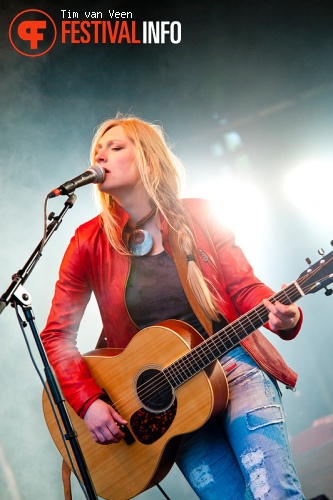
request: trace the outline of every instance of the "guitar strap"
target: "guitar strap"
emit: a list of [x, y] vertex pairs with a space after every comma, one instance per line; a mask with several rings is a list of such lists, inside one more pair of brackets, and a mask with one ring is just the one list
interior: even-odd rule
[[64, 500], [72, 500], [71, 484], [70, 479], [71, 474], [71, 470], [65, 460], [63, 460], [62, 463], [62, 477], [64, 493]]
[[[169, 227], [169, 240], [172, 253], [178, 273], [180, 280], [188, 300], [195, 314], [207, 333], [211, 336], [213, 332], [213, 328], [212, 321], [206, 314], [198, 302], [192, 290], [188, 281], [187, 275], [188, 269], [188, 257], [185, 253], [180, 251], [177, 240], [177, 235], [175, 230], [171, 227]], [[197, 264], [197, 257], [194, 253], [189, 257], [193, 257]]]

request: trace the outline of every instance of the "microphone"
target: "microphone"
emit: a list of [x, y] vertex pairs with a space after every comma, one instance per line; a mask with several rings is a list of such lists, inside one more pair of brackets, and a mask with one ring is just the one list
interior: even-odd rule
[[68, 195], [72, 194], [75, 189], [81, 187], [90, 183], [100, 183], [104, 181], [105, 177], [105, 170], [98, 165], [93, 165], [88, 168], [85, 172], [78, 176], [64, 183], [57, 188], [53, 190], [49, 193], [47, 197], [50, 198], [56, 197], [60, 195]]

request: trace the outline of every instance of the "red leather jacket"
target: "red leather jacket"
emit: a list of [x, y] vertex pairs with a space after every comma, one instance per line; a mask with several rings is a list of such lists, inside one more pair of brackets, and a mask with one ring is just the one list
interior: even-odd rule
[[[76, 338], [81, 319], [92, 292], [95, 294], [103, 323], [103, 333], [108, 347], [125, 347], [138, 330], [128, 314], [125, 302], [125, 288], [130, 268], [130, 259], [126, 256], [122, 256], [111, 247], [103, 230], [102, 230], [99, 216], [78, 227], [67, 249], [60, 268], [60, 274], [47, 323], [41, 337], [50, 362], [54, 368], [66, 399], [78, 414], [83, 417], [90, 404], [103, 393], [91, 376], [82, 357], [76, 347]], [[187, 199], [184, 204], [192, 219], [192, 228], [195, 238], [199, 264], [205, 276], [212, 282], [219, 295], [216, 297], [222, 314], [229, 323], [259, 304], [263, 299], [271, 296], [274, 292], [257, 278], [239, 247], [235, 245], [232, 232], [218, 224], [211, 218], [208, 204], [205, 200]], [[294, 387], [298, 376], [286, 364], [278, 352], [260, 332], [256, 331], [241, 342], [243, 346], [262, 368], [286, 385]], [[168, 225], [163, 218], [161, 223], [164, 246], [172, 258], [172, 253], [168, 239]], [[295, 337], [299, 331], [302, 320], [301, 318], [296, 328], [285, 332], [276, 332], [282, 339], [289, 340]], [[129, 217], [121, 208], [116, 208], [120, 223], [119, 237]]]

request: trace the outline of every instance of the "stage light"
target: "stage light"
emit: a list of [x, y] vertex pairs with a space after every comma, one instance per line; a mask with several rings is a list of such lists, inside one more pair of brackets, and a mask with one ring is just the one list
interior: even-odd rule
[[258, 184], [247, 178], [234, 177], [231, 172], [229, 175], [224, 175], [216, 176], [195, 187], [191, 193], [187, 193], [187, 196], [198, 196], [209, 200], [214, 214], [221, 223], [227, 226], [235, 233], [237, 242], [241, 246], [253, 263], [259, 259], [262, 246], [262, 239], [267, 232], [267, 218], [266, 220], [267, 207], [263, 191]]
[[284, 191], [296, 208], [301, 212], [310, 220], [318, 224], [328, 225], [332, 228], [333, 222], [332, 197], [333, 175], [333, 160], [327, 158], [323, 159], [309, 160], [292, 169], [287, 175], [284, 182]]

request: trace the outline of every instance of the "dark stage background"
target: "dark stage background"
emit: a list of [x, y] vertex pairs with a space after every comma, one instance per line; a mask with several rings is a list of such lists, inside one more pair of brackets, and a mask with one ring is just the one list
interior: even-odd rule
[[[186, 195], [208, 197], [218, 209], [221, 219], [230, 224], [259, 277], [275, 289], [295, 279], [307, 266], [304, 258], [318, 259], [317, 249], [323, 247], [328, 253], [333, 235], [332, 211], [333, 53], [333, 28], [332, 5], [331, 1], [262, 1], [252, 2], [223, 0], [219, 2], [153, 2], [143, 5], [138, 2], [92, 2], [88, 10], [102, 11], [108, 20], [108, 9], [131, 12], [138, 25], [145, 21], [180, 21], [182, 38], [179, 44], [61, 44], [60, 34], [53, 48], [45, 55], [33, 58], [20, 55], [10, 44], [8, 33], [10, 23], [20, 11], [39, 8], [52, 16], [60, 33], [63, 9], [69, 8], [59, 2], [0, 1], [0, 175], [1, 197], [0, 295], [11, 282], [11, 275], [22, 267], [43, 235], [43, 205], [46, 194], [61, 183], [79, 174], [89, 166], [89, 146], [95, 128], [103, 119], [121, 112], [131, 112], [145, 119], [161, 123], [174, 144], [174, 150], [187, 166]], [[4, 500], [61, 499], [62, 495], [60, 471], [61, 459], [48, 433], [41, 410], [41, 385], [31, 361], [13, 309], [8, 307], [0, 318], [1, 343], [0, 360], [0, 498]], [[282, 388], [291, 439], [311, 427], [314, 421], [333, 415], [332, 324], [332, 299], [321, 292], [303, 299], [301, 304], [305, 318], [302, 333], [292, 342], [284, 343], [266, 333], [299, 375], [297, 390], [293, 393]], [[89, 186], [77, 191], [78, 200], [43, 252], [43, 256], [25, 285], [32, 296], [37, 325], [40, 331], [45, 324], [62, 255], [76, 226], [96, 214]], [[88, 308], [79, 337], [79, 346], [83, 352], [93, 348], [100, 331], [100, 320], [93, 302]], [[175, 467], [162, 484], [171, 498], [195, 498]], [[331, 492], [323, 479], [314, 492], [308, 485], [307, 497]], [[49, 201], [48, 211], [60, 212], [65, 199]], [[156, 488], [141, 495], [142, 500], [163, 498]], [[87, 4], [71, 3], [70, 10], [79, 12], [82, 21]], [[40, 367], [39, 357], [27, 330], [32, 351]], [[324, 463], [332, 471], [332, 450]], [[84, 497], [74, 482], [75, 499]], [[298, 177], [290, 176], [300, 166]], [[324, 444], [313, 442], [313, 449]]]

